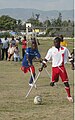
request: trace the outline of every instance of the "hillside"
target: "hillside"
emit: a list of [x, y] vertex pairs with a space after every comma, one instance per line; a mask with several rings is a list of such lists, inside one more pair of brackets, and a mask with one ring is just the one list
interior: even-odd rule
[[47, 19], [53, 19], [58, 17], [60, 11], [62, 15], [62, 19], [65, 20], [70, 20], [68, 19], [73, 20], [74, 16], [74, 11], [72, 10], [56, 11], [58, 10], [44, 11], [35, 9], [31, 9], [17, 8], [6, 8], [4, 9], [0, 9], [0, 16], [5, 15], [9, 15], [11, 17], [18, 19], [24, 20], [25, 21], [31, 17], [32, 17], [32, 13], [35, 17], [35, 14], [40, 14], [40, 19], [39, 17], [40, 21], [43, 21]]

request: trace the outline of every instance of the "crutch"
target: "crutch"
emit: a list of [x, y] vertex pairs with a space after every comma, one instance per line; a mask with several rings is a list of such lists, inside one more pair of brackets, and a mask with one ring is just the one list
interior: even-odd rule
[[47, 69], [45, 67], [45, 70], [51, 80], [51, 77]]
[[32, 86], [31, 86], [27, 94], [26, 95], [26, 99], [29, 95], [29, 94], [31, 91], [38, 78], [41, 72], [39, 72], [36, 78], [36, 80], [35, 78]]
[[[51, 80], [51, 77], [47, 69], [45, 67], [45, 70]], [[55, 85], [57, 86], [56, 82]]]
[[[31, 67], [30, 66], [31, 77], [32, 75], [33, 83], [35, 82], [35, 81], [32, 71]], [[36, 84], [34, 84], [34, 86], [36, 89]]]

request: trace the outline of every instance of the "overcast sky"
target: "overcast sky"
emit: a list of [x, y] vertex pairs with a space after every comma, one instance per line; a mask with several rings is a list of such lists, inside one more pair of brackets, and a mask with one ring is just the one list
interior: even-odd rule
[[45, 11], [50, 10], [70, 10], [74, 8], [73, 4], [74, 6], [74, 0], [0, 0], [0, 9], [5, 8], [33, 8], [41, 10], [47, 10]]

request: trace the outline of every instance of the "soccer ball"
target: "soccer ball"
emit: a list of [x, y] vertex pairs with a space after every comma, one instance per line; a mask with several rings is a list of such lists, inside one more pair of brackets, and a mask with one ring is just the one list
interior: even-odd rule
[[40, 96], [35, 96], [34, 100], [34, 104], [38, 105], [42, 104], [42, 97]]

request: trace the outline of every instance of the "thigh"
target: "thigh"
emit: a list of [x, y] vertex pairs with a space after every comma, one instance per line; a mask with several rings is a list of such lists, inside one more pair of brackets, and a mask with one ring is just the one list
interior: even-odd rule
[[67, 72], [66, 71], [65, 67], [61, 67], [60, 72], [60, 76], [62, 80], [62, 82], [67, 82], [68, 80]]
[[52, 82], [56, 82], [56, 79], [59, 79], [59, 69], [57, 67], [53, 67], [52, 70]]
[[35, 73], [35, 68], [32, 64], [32, 66], [30, 66], [29, 70], [31, 67], [32, 73]]
[[21, 69], [24, 73], [27, 73], [29, 71], [29, 67], [27, 67], [27, 68], [22, 66]]

